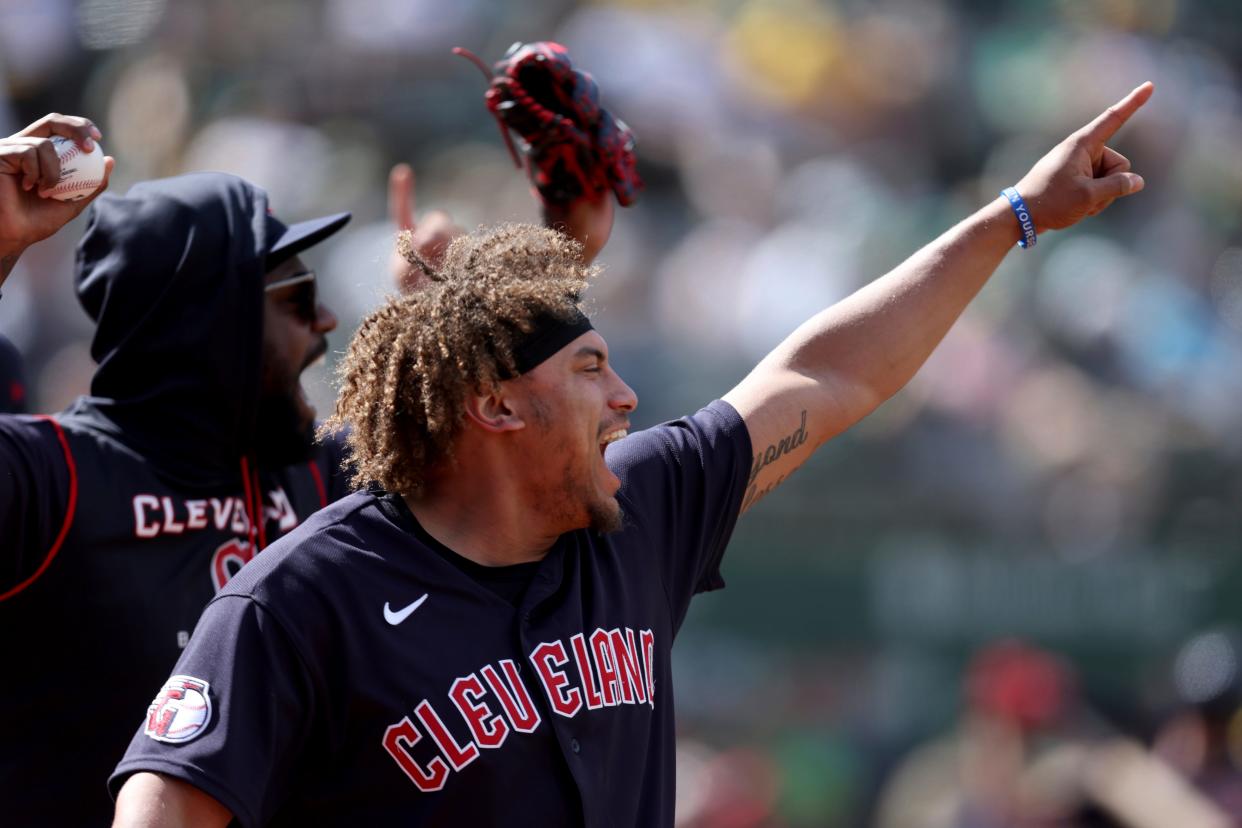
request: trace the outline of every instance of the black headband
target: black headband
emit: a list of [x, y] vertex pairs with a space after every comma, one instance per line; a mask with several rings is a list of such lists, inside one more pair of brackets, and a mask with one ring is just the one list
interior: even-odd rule
[[534, 318], [531, 332], [520, 335], [514, 347], [515, 366], [518, 376], [533, 369], [578, 337], [593, 329], [591, 321], [576, 307], [569, 319], [544, 313]]

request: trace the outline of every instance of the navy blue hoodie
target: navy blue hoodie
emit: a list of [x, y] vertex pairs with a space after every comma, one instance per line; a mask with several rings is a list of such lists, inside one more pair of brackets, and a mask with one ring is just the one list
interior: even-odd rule
[[105, 784], [137, 725], [134, 716], [161, 686], [204, 606], [246, 560], [346, 491], [337, 442], [322, 446], [308, 463], [256, 471], [253, 459], [260, 366], [267, 194], [233, 175], [204, 173], [136, 185], [126, 196], [103, 195], [93, 204], [78, 252], [75, 289], [96, 326], [91, 353], [98, 364], [89, 395], [53, 417], [0, 416], [0, 709], [0, 820], [7, 826], [108, 825], [113, 812]]

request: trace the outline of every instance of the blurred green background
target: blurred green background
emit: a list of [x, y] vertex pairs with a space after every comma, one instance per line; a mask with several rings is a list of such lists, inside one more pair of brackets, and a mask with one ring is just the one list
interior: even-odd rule
[[[112, 188], [194, 169], [232, 170], [264, 186], [286, 221], [349, 208], [356, 218], [344, 234], [312, 255], [325, 297], [341, 318], [329, 363], [307, 376], [320, 412], [332, 405], [331, 364], [360, 318], [389, 288], [385, 178], [396, 161], [414, 164], [419, 209], [444, 208], [466, 227], [503, 220], [538, 220], [535, 205], [483, 105], [480, 73], [448, 50], [460, 44], [493, 61], [515, 40], [557, 39], [599, 80], [605, 105], [635, 129], [647, 193], [619, 216], [592, 299], [619, 370], [639, 394], [638, 426], [680, 416], [722, 394], [799, 322], [895, 264], [1020, 177], [1045, 150], [1143, 80], [1156, 81], [1156, 97], [1113, 142], [1147, 179], [1145, 192], [1008, 260], [912, 384], [797, 474], [742, 521], [724, 563], [729, 589], [698, 598], [675, 649], [681, 745], [678, 820], [683, 826], [1097, 825], [1089, 813], [1041, 823], [979, 805], [969, 779], [952, 783], [951, 806], [923, 807], [906, 823], [887, 816], [894, 774], [926, 739], [957, 732], [986, 704], [962, 690], [988, 646], [1019, 638], [1033, 661], [1053, 659], [1058, 679], [1034, 696], [1059, 701], [1061, 714], [1016, 727], [1027, 766], [1050, 740], [1088, 744], [1125, 735], [1194, 781], [1214, 758], [1208, 725], [1168, 749], [1168, 727], [1202, 706], [1211, 680], [1227, 704], [1224, 779], [1234, 785], [1236, 650], [1201, 645], [1232, 640], [1242, 586], [1242, 233], [1241, 3], [1231, 0], [724, 0], [681, 3], [463, 0], [0, 0], [0, 135], [53, 110], [93, 117], [117, 163]], [[33, 410], [55, 411], [88, 387], [90, 326], [70, 291], [76, 225], [28, 252], [4, 287], [0, 326], [29, 359]], [[1016, 668], [1017, 696], [1040, 681]], [[1205, 782], [1199, 787], [1228, 811], [1227, 797]]]

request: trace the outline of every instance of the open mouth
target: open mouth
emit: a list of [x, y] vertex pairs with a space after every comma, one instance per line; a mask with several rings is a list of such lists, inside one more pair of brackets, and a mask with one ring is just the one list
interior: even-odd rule
[[600, 439], [599, 449], [602, 458], [608, 445], [625, 437], [628, 433], [628, 429], [620, 428], [606, 434]]
[[322, 338], [305, 360], [302, 369], [303, 372], [310, 367], [318, 362], [325, 357], [328, 349], [328, 344], [326, 338]]
[[302, 378], [302, 374], [311, 367], [323, 361], [326, 356], [328, 347], [326, 338], [322, 338], [305, 360], [294, 384], [294, 395], [298, 405], [306, 416], [313, 418], [317, 413], [315, 408], [310, 402]]

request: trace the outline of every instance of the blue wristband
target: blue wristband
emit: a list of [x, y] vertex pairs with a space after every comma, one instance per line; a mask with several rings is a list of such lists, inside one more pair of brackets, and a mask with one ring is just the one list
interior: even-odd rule
[[1014, 187], [1009, 187], [999, 193], [1008, 200], [1022, 230], [1023, 238], [1018, 241], [1019, 246], [1025, 249], [1034, 246], [1036, 242], [1036, 231], [1030, 212], [1021, 196]]

